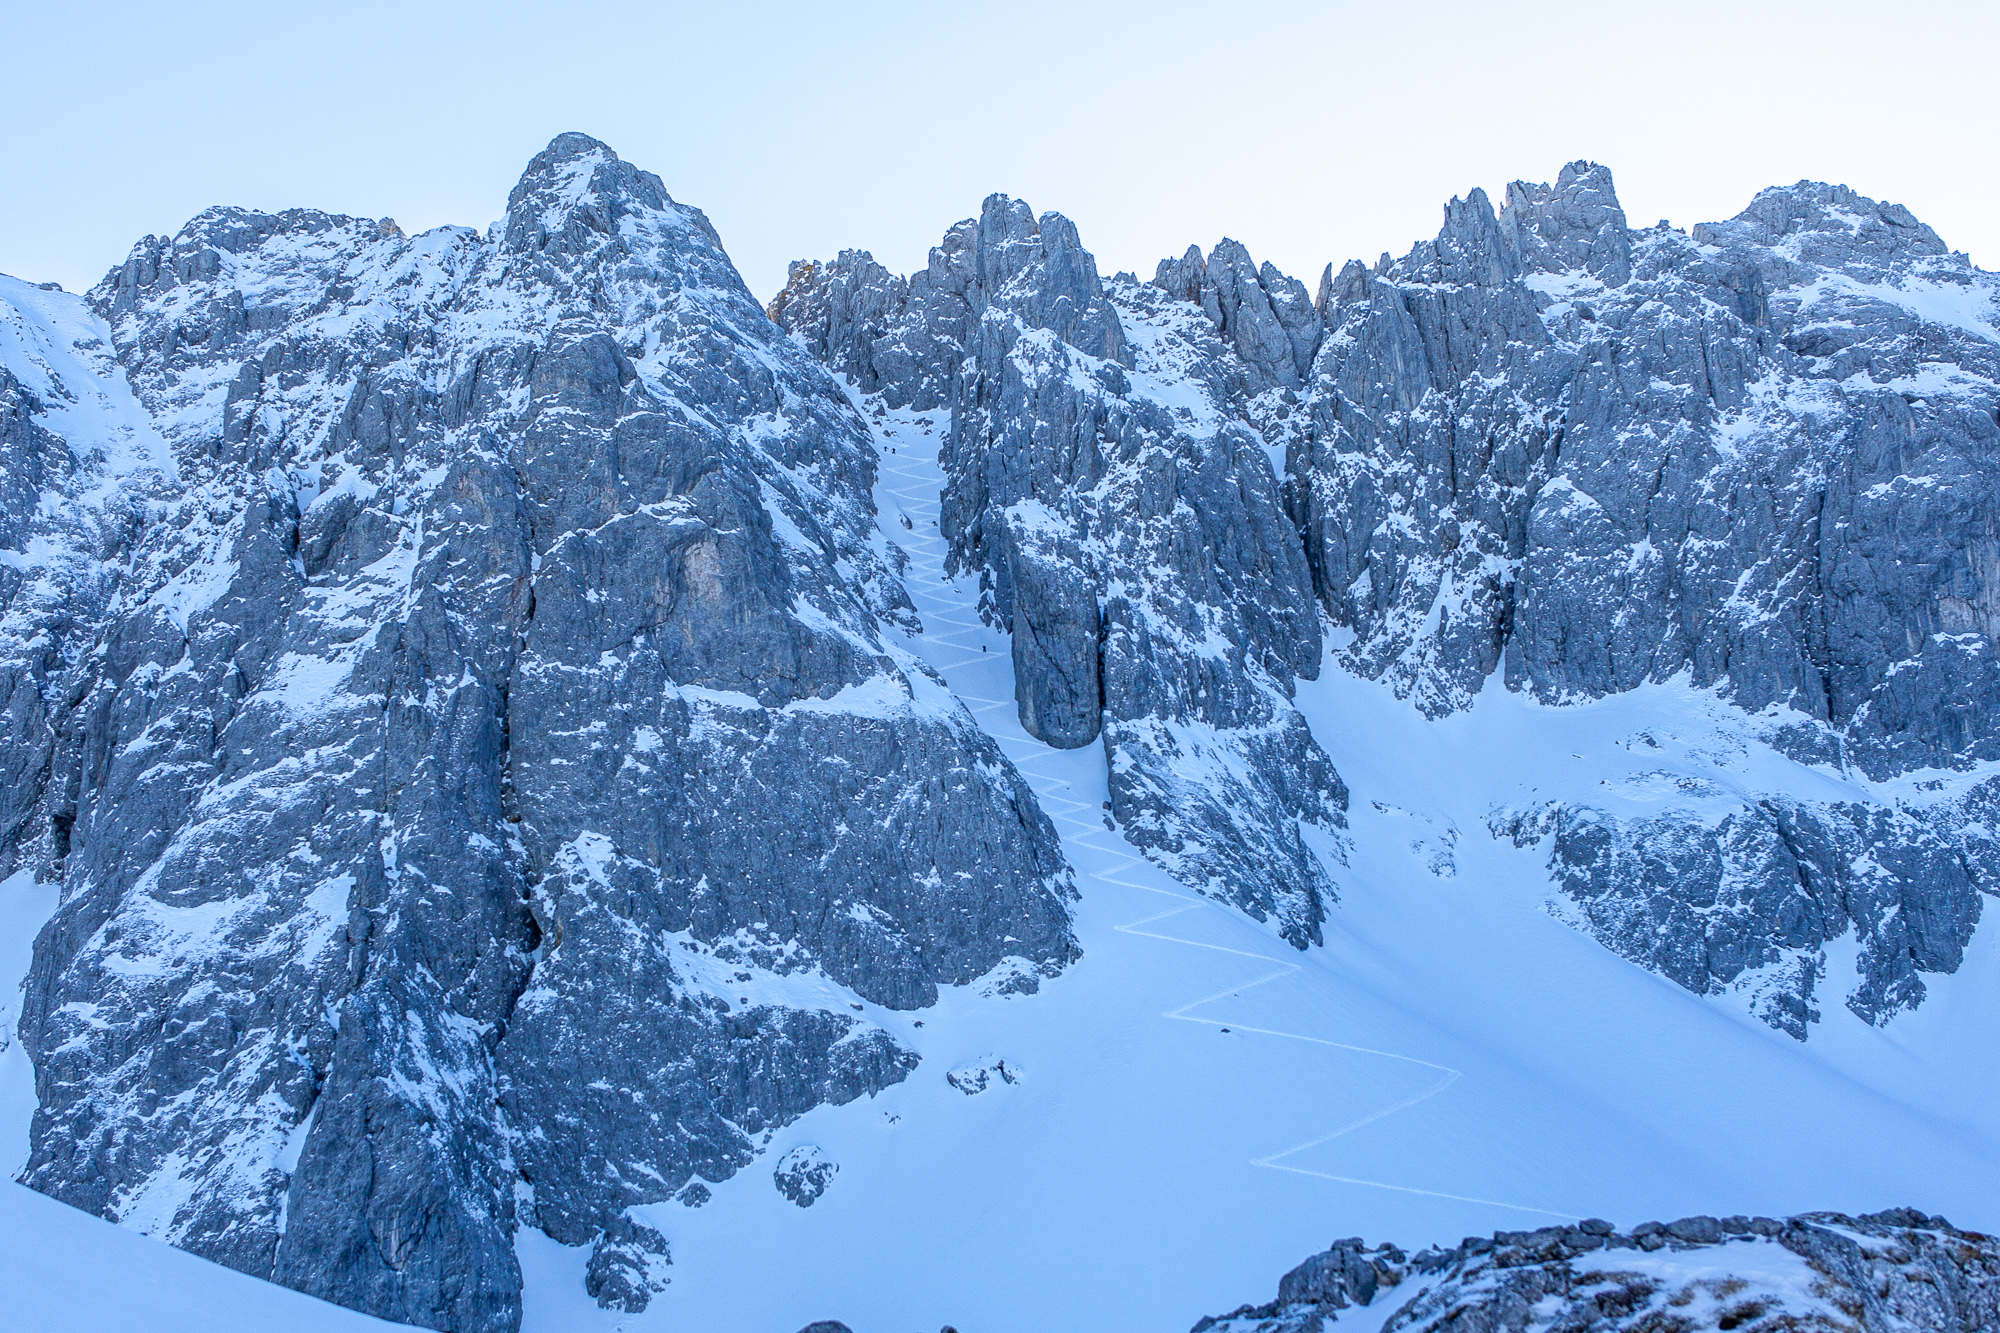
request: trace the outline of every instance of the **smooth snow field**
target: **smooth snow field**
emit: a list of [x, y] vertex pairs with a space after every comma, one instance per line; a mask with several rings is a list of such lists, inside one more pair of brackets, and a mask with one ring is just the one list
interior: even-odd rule
[[[1780, 791], [1831, 799], [1862, 790], [1834, 774], [1791, 764], [1754, 739], [1752, 722], [1703, 693], [1667, 684], [1572, 708], [1543, 708], [1493, 685], [1470, 711], [1430, 723], [1383, 688], [1331, 668], [1300, 687], [1300, 705], [1352, 791], [1350, 836], [1324, 948], [1299, 953], [1235, 909], [1198, 897], [1140, 859], [1106, 823], [1103, 749], [1051, 751], [1018, 728], [1007, 639], [978, 622], [975, 583], [943, 578], [936, 448], [945, 416], [879, 418], [881, 531], [911, 556], [905, 576], [926, 632], [888, 637], [938, 670], [1039, 791], [1078, 873], [1081, 959], [1030, 997], [959, 987], [929, 1011], [866, 1011], [924, 1059], [903, 1084], [779, 1129], [764, 1154], [695, 1209], [671, 1202], [638, 1211], [672, 1240], [672, 1284], [642, 1316], [599, 1311], [581, 1288], [586, 1256], [524, 1229], [525, 1333], [792, 1333], [814, 1319], [842, 1319], [860, 1333], [1182, 1332], [1199, 1316], [1270, 1297], [1282, 1272], [1339, 1236], [1419, 1244], [1591, 1215], [1628, 1225], [1651, 1218], [1915, 1205], [1965, 1225], [2000, 1230], [2000, 1094], [1990, 1034], [2000, 1030], [2000, 935], [1978, 932], [1958, 975], [1926, 978], [1931, 999], [1877, 1031], [1845, 1012], [1838, 962], [1819, 991], [1824, 1020], [1803, 1045], [1750, 1019], [1736, 1000], [1699, 998], [1622, 960], [1549, 914], [1545, 852], [1490, 835], [1489, 812], [1564, 797], [1636, 813], [1698, 775], [1720, 791]], [[0, 1329], [362, 1330], [389, 1326], [232, 1273], [8, 1185], [0, 1188]], [[53, 894], [19, 876], [4, 885], [2, 963], [17, 978]], [[797, 1145], [817, 1145], [840, 1166], [823, 1197], [801, 1210], [772, 1187], [772, 1164]], [[12, 1169], [23, 1159], [32, 1085], [17, 1041], [0, 1054], [0, 1121]], [[986, 1089], [968, 1095], [946, 1075], [982, 1065]], [[1, 998], [10, 1039], [18, 994], [10, 980]]]

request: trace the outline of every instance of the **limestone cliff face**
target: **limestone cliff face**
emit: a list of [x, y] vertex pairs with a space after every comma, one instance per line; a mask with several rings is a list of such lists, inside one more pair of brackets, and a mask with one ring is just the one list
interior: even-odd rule
[[[1315, 362], [1311, 428], [1290, 452], [1290, 479], [1324, 605], [1354, 635], [1339, 656], [1435, 714], [1464, 706], [1489, 674], [1555, 704], [1677, 678], [1722, 692], [1787, 753], [1880, 782], [1922, 768], [1970, 770], [1999, 754], [2000, 643], [1984, 607], [1995, 597], [1993, 534], [2000, 529], [2000, 288], [1901, 208], [1815, 183], [1765, 191], [1737, 219], [1692, 230], [1628, 228], [1603, 167], [1574, 162], [1552, 187], [1514, 185], [1497, 215], [1480, 194], [1452, 203], [1439, 238], [1372, 272], [1354, 264], [1324, 283], [1328, 337]], [[1922, 999], [1920, 972], [1953, 972], [1994, 882], [1979, 856], [1990, 793], [1959, 800], [1816, 806], [1776, 799], [1712, 800], [1699, 792], [1650, 820], [1575, 808], [1540, 826], [1572, 919], [1616, 950], [1702, 993], [1743, 989], [1766, 1021], [1803, 1038], [1814, 1019], [1827, 942], [1854, 933], [1859, 974], [1843, 1002], [1874, 1023]]]
[[[1605, 168], [1579, 161], [1548, 185], [1514, 184], [1498, 212], [1480, 191], [1449, 204], [1441, 233], [1400, 259], [1326, 268], [1316, 295], [1232, 241], [1161, 262], [1152, 283], [1098, 280], [1069, 223], [999, 198], [950, 231], [923, 274], [896, 279], [861, 251], [795, 268], [772, 313], [806, 347], [886, 403], [952, 407], [953, 469], [945, 506], [960, 560], [988, 580], [988, 612], [1012, 630], [1022, 723], [1054, 745], [1104, 740], [1126, 834], [1185, 878], [1281, 916], [1294, 940], [1311, 939], [1332, 886], [1285, 852], [1290, 836], [1336, 829], [1346, 794], [1284, 695], [1319, 669], [1323, 622], [1334, 664], [1386, 684], [1433, 717], [1466, 707], [1489, 678], [1558, 705], [1676, 679], [1732, 700], [1782, 752], [1877, 783], [1930, 767], [1968, 771], [2000, 755], [2000, 582], [2000, 279], [1975, 269], [1901, 208], [1811, 182], [1763, 193], [1737, 219], [1692, 230], [1629, 228]], [[1876, 1022], [1922, 998], [1921, 971], [1953, 971], [1990, 883], [1965, 852], [1976, 817], [1885, 792], [1869, 807], [1729, 811], [1703, 801], [1633, 825], [1603, 811], [1509, 812], [1494, 829], [1526, 845], [1544, 837], [1568, 916], [1620, 952], [1701, 992], [1748, 987], [1766, 1020], [1803, 1037], [1829, 941], [1856, 929], [1864, 945], [1849, 1008]], [[1886, 853], [1865, 875], [1839, 858], [1873, 847]], [[1712, 873], [1681, 874], [1693, 838]]]
[[1766, 191], [1737, 219], [1692, 230], [1628, 228], [1603, 167], [1573, 162], [1552, 187], [1515, 185], [1497, 215], [1482, 194], [1452, 204], [1439, 238], [1372, 272], [1354, 263], [1324, 285], [1328, 335], [1315, 363], [1311, 433], [1290, 461], [1320, 594], [1335, 621], [1356, 631], [1347, 659], [1436, 711], [1456, 708], [1499, 665], [1509, 685], [1549, 700], [1595, 696], [1686, 673], [1695, 685], [1721, 685], [1747, 712], [1782, 705], [1794, 749], [1833, 754], [1878, 778], [1921, 766], [1958, 767], [1999, 755], [2000, 666], [1992, 639], [1993, 539], [2000, 516], [2000, 352], [1994, 282], [1901, 208], [1814, 183]]
[[38, 943], [23, 1024], [41, 1093], [29, 1184], [231, 1265], [393, 1319], [444, 1329], [511, 1329], [519, 1320], [516, 1226], [595, 1246], [592, 1286], [607, 1301], [643, 1306], [664, 1246], [623, 1209], [735, 1171], [767, 1128], [903, 1078], [915, 1058], [844, 1003], [814, 1009], [767, 998], [801, 975], [865, 1003], [912, 1008], [1013, 958], [1049, 970], [1072, 958], [1068, 874], [1049, 824], [1010, 765], [936, 679], [880, 639], [878, 623], [914, 615], [870, 540], [873, 457], [863, 426], [830, 376], [763, 317], [705, 219], [594, 139], [565, 134], [530, 164], [493, 235], [452, 228], [407, 238], [391, 224], [309, 212], [208, 211], [171, 239], [150, 238], [69, 314], [71, 361], [127, 395], [159, 458], [121, 470], [59, 445], [33, 392], [9, 380], [4, 480], [44, 516], [10, 537], [5, 859], [62, 877], [64, 903]]
[[[1990, 892], [2000, 734], [2000, 287], [1901, 209], [1820, 184], [1767, 191], [1736, 219], [1686, 232], [1628, 227], [1603, 167], [1451, 203], [1440, 235], [1399, 259], [1327, 269], [1315, 292], [1229, 241], [1107, 280], [1067, 219], [994, 195], [905, 278], [858, 252], [795, 268], [766, 315], [703, 216], [591, 138], [564, 134], [531, 163], [490, 234], [293, 211], [209, 210], [171, 238], [149, 237], [84, 300], [0, 278], [0, 867], [62, 882], [62, 905], [38, 941], [20, 1027], [40, 1092], [28, 1184], [225, 1263], [385, 1317], [444, 1330], [510, 1330], [519, 1322], [518, 1227], [591, 1249], [587, 1287], [602, 1303], [638, 1310], [664, 1278], [666, 1242], [628, 1209], [701, 1190], [751, 1161], [775, 1126], [903, 1079], [916, 1060], [875, 1020], [998, 970], [1019, 990], [1075, 958], [1069, 868], [1029, 787], [941, 682], [881, 631], [916, 621], [871, 508], [875, 448], [849, 393], [948, 418], [941, 532], [1011, 645], [1022, 724], [1053, 747], [1104, 746], [1116, 828], [1166, 870], [1311, 947], [1338, 903], [1348, 792], [1294, 700], [1324, 666], [1369, 677], [1439, 717], [1496, 682], [1555, 707], [1676, 680], [1856, 797], [1818, 800], [1742, 786], [1494, 809], [1489, 831], [1545, 858], [1560, 913], [1625, 957], [1805, 1038], [1829, 997], [1831, 958], [1854, 959], [1840, 1002], [1873, 1023], [1923, 1000], [1924, 976], [1956, 969]], [[809, 1202], [835, 1167], [810, 1161], [778, 1176]]]
[[1263, 436], [1234, 414], [1250, 372], [1200, 311], [1124, 276], [1104, 283], [1069, 220], [996, 195], [933, 250], [929, 270], [904, 282], [852, 250], [828, 266], [798, 265], [772, 313], [797, 339], [891, 406], [942, 403], [952, 408], [942, 526], [958, 568], [979, 574], [985, 614], [1011, 631], [1020, 720], [1029, 733], [1057, 747], [1102, 743], [1110, 761], [1112, 813], [1127, 839], [1193, 887], [1234, 901], [1302, 947], [1314, 942], [1336, 893], [1325, 862], [1338, 858], [1347, 792], [1290, 699], [1296, 679], [1318, 673], [1322, 642], [1309, 569]]

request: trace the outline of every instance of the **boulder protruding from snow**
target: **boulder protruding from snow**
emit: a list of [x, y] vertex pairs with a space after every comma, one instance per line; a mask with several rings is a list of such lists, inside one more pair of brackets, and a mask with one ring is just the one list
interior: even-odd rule
[[801, 1208], [810, 1207], [828, 1188], [840, 1167], [817, 1145], [800, 1145], [790, 1150], [779, 1159], [773, 1171], [774, 1184], [779, 1192]]
[[946, 1079], [949, 1084], [967, 1096], [976, 1095], [1001, 1084], [1015, 1084], [1021, 1081], [1021, 1070], [1016, 1066], [1011, 1066], [998, 1056], [988, 1055], [947, 1072]]

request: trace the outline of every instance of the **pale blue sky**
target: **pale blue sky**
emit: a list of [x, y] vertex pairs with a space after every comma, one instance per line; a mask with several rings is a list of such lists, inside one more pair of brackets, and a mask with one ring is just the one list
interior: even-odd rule
[[1690, 224], [1735, 213], [1760, 187], [1813, 176], [1903, 203], [1977, 261], [2000, 266], [2000, 114], [1992, 101], [2000, 6], [1991, 3], [1381, 4], [1093, 4], [1085, 0], [997, 0], [989, 4], [614, 3], [98, 3], [88, 0], [5, 0], [0, 85], [0, 272], [87, 287], [148, 231], [168, 233], [209, 203], [315, 207], [398, 219], [406, 229], [493, 220], [525, 161], [558, 131], [583, 129], [662, 177], [675, 197], [706, 209], [759, 297], [782, 284], [785, 260], [859, 246], [901, 271], [995, 189], [1073, 216], [1103, 269], [1150, 272], [1158, 257], [1229, 235], [1311, 283], [1324, 263], [1403, 249], [1434, 232], [1447, 197], [1520, 177], [1546, 181], [1574, 156], [1610, 164], [1632, 222]]

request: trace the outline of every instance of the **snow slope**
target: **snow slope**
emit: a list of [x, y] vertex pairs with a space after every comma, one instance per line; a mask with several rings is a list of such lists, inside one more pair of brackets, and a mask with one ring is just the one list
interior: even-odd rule
[[[1040, 792], [1079, 873], [1081, 961], [1031, 996], [955, 989], [928, 1011], [867, 1013], [925, 1058], [907, 1082], [843, 1107], [819, 1109], [776, 1135], [763, 1161], [721, 1185], [698, 1211], [676, 1203], [637, 1210], [673, 1242], [672, 1284], [644, 1316], [605, 1314], [583, 1299], [577, 1277], [584, 1255], [523, 1232], [527, 1333], [601, 1329], [787, 1330], [835, 1317], [866, 1333], [925, 1328], [1174, 1330], [1255, 1290], [1333, 1235], [1361, 1234], [1410, 1244], [1591, 1214], [1619, 1220], [1913, 1203], [1973, 1226], [2000, 1226], [2000, 1157], [1990, 1073], [1940, 1050], [1948, 1032], [1986, 1031], [2000, 1001], [2000, 962], [1990, 930], [1922, 1010], [1878, 1031], [1838, 1010], [1806, 1046], [1622, 961], [1543, 910], [1551, 891], [1541, 854], [1489, 834], [1492, 809], [1613, 787], [1635, 801], [1673, 768], [1754, 789], [1837, 797], [1837, 779], [1790, 763], [1750, 738], [1750, 722], [1704, 694], [1667, 685], [1560, 710], [1491, 688], [1469, 711], [1430, 723], [1383, 688], [1330, 669], [1300, 689], [1300, 705], [1353, 790], [1353, 840], [1324, 949], [1300, 954], [1236, 910], [1196, 897], [1135, 857], [1105, 824], [1102, 749], [1057, 752], [1028, 739], [1016, 723], [1008, 643], [975, 614], [976, 586], [944, 579], [936, 527], [942, 414], [875, 413], [881, 443], [881, 531], [911, 557], [905, 577], [925, 624], [906, 646], [943, 674]], [[798, 1209], [771, 1186], [770, 1162], [805, 1144], [820, 1147], [841, 1169], [812, 1208]], [[947, 1075], [998, 1060], [1016, 1077], [965, 1093]], [[1641, 730], [1661, 743], [1627, 748]]]
[[151, 417], [136, 399], [114, 357], [108, 327], [80, 298], [0, 274], [0, 364], [16, 375], [46, 408], [37, 423], [68, 443], [79, 463], [94, 464], [110, 481], [150, 468], [170, 477], [176, 474], [171, 453]]
[[0, 1329], [39, 1333], [360, 1333], [403, 1328], [228, 1269], [73, 1208], [10, 1181], [0, 1186], [0, 1275], [6, 1294], [0, 1309]]

